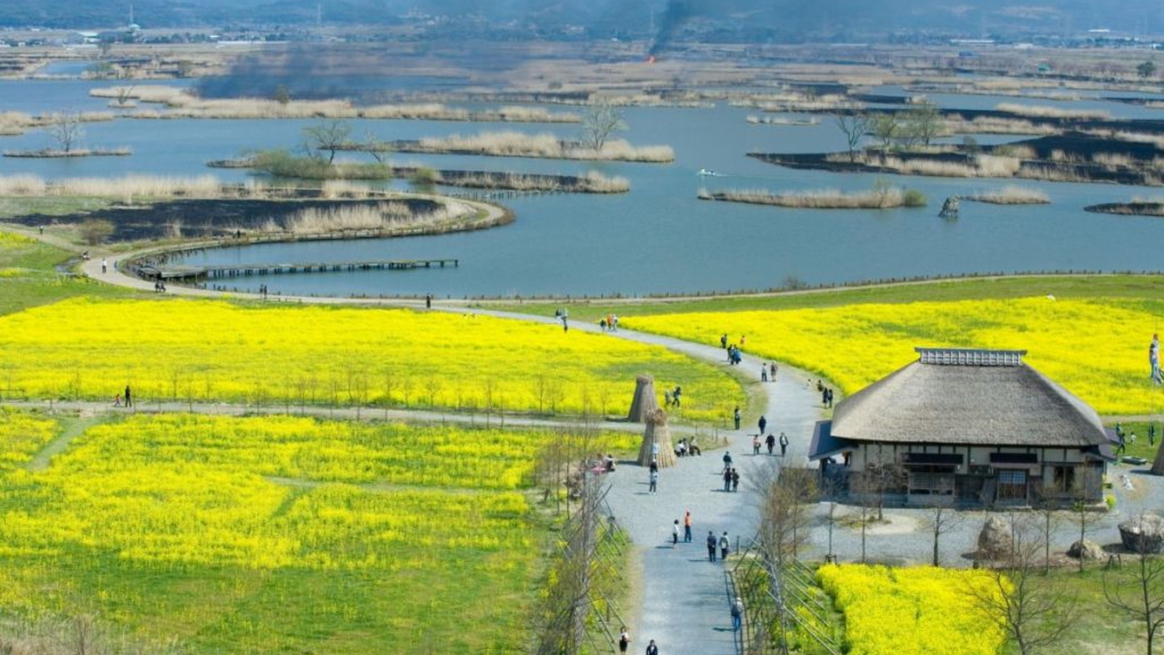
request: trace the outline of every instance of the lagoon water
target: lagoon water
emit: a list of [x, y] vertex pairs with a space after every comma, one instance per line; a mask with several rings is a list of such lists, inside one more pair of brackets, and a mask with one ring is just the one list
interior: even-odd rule
[[[859, 175], [783, 169], [748, 158], [746, 152], [812, 152], [844, 149], [842, 136], [827, 116], [812, 127], [749, 125], [744, 118], [760, 112], [720, 104], [712, 109], [634, 108], [625, 111], [629, 130], [622, 136], [636, 145], [667, 144], [675, 148], [676, 162], [664, 165], [432, 155], [401, 155], [396, 160], [443, 168], [575, 174], [591, 170], [629, 178], [632, 192], [614, 196], [556, 195], [505, 200], [518, 219], [509, 226], [472, 233], [413, 238], [272, 244], [202, 252], [187, 259], [190, 264], [311, 262], [381, 259], [459, 258], [460, 268], [258, 277], [245, 281], [289, 294], [489, 296], [652, 294], [757, 289], [779, 286], [792, 276], [810, 285], [932, 275], [1053, 270], [1161, 270], [1164, 266], [1164, 219], [1088, 214], [1084, 205], [1164, 195], [1164, 191], [1135, 187], [1015, 181], [1020, 185], [1044, 190], [1052, 205], [1007, 207], [963, 202], [960, 220], [946, 221], [935, 216], [944, 199], [1013, 183], [1006, 180]], [[132, 157], [82, 160], [0, 160], [0, 174], [33, 173], [48, 178], [121, 175], [131, 173], [184, 176], [211, 174], [227, 180], [245, 180], [245, 171], [206, 169], [205, 161], [237, 156], [244, 149], [294, 146], [306, 121], [122, 120], [85, 126], [88, 146], [131, 146]], [[870, 210], [801, 210], [702, 201], [695, 198], [699, 189], [761, 188], [776, 191], [834, 188], [848, 191], [870, 189], [877, 177], [925, 193], [931, 204], [924, 209]], [[88, 88], [107, 84], [67, 80], [0, 82], [0, 111], [102, 110], [107, 101], [87, 97]], [[405, 139], [492, 130], [516, 130], [572, 137], [578, 126], [397, 121], [353, 121], [354, 135], [373, 132], [383, 139]], [[1094, 99], [1072, 104], [1033, 99], [1021, 103], [1107, 109], [1114, 117], [1164, 117], [1164, 111]], [[933, 97], [944, 107], [988, 108], [1015, 98], [945, 95]], [[0, 139], [7, 150], [48, 146], [46, 135], [34, 132]], [[981, 137], [982, 144], [1012, 141], [1023, 137]], [[700, 177], [699, 169], [715, 169], [717, 177]]]

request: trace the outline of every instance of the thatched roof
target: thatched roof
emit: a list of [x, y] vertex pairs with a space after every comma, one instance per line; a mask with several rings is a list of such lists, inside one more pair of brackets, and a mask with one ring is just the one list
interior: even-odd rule
[[1065, 389], [1021, 361], [1025, 351], [1003, 351], [919, 348], [921, 358], [837, 404], [831, 427], [831, 436], [854, 441], [1055, 447], [1088, 447], [1109, 442], [1097, 412]]

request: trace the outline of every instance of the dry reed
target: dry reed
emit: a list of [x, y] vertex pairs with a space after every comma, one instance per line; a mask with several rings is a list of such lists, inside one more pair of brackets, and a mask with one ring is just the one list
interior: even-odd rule
[[965, 196], [965, 200], [1004, 205], [1050, 204], [1050, 197], [1043, 191], [1011, 185], [1007, 185], [1001, 188], [973, 195]]
[[489, 156], [545, 158], [583, 160], [611, 160], [653, 163], [666, 163], [674, 160], [674, 152], [669, 146], [650, 146], [636, 147], [623, 140], [608, 141], [600, 150], [586, 148], [575, 142], [563, 141], [553, 134], [530, 135], [516, 132], [487, 132], [476, 135], [466, 136], [454, 135], [442, 138], [427, 138], [400, 146], [398, 150], [402, 152], [425, 153], [466, 153]]
[[834, 189], [806, 191], [784, 194], [775, 194], [765, 189], [735, 189], [712, 192], [702, 188], [697, 196], [702, 199], [809, 209], [885, 209], [906, 206], [906, 193], [900, 188], [886, 188], [852, 193], [847, 193]]
[[1102, 120], [1110, 118], [1110, 112], [1101, 110], [1065, 109], [1040, 105], [1025, 105], [1014, 103], [1001, 103], [995, 107], [997, 111], [1015, 115], [1039, 118], [1080, 119], [1087, 120], [1091, 119]]

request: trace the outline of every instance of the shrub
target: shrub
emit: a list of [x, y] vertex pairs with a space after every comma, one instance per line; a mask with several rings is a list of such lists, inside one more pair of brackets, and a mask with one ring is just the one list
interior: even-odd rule
[[908, 189], [904, 191], [903, 200], [903, 204], [907, 207], [925, 207], [927, 204], [927, 198], [922, 192], [912, 189]]
[[441, 178], [439, 172], [432, 168], [428, 167], [417, 167], [408, 180], [414, 184], [423, 185], [430, 185], [439, 182]]
[[112, 223], [104, 220], [90, 219], [81, 223], [78, 229], [83, 240], [90, 245], [99, 245], [114, 233], [114, 227]]

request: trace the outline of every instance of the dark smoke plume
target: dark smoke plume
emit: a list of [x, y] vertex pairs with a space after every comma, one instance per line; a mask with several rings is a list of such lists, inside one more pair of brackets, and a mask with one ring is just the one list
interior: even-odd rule
[[649, 55], [653, 56], [657, 55], [666, 48], [686, 22], [694, 15], [694, 0], [669, 0], [653, 44], [649, 51]]

